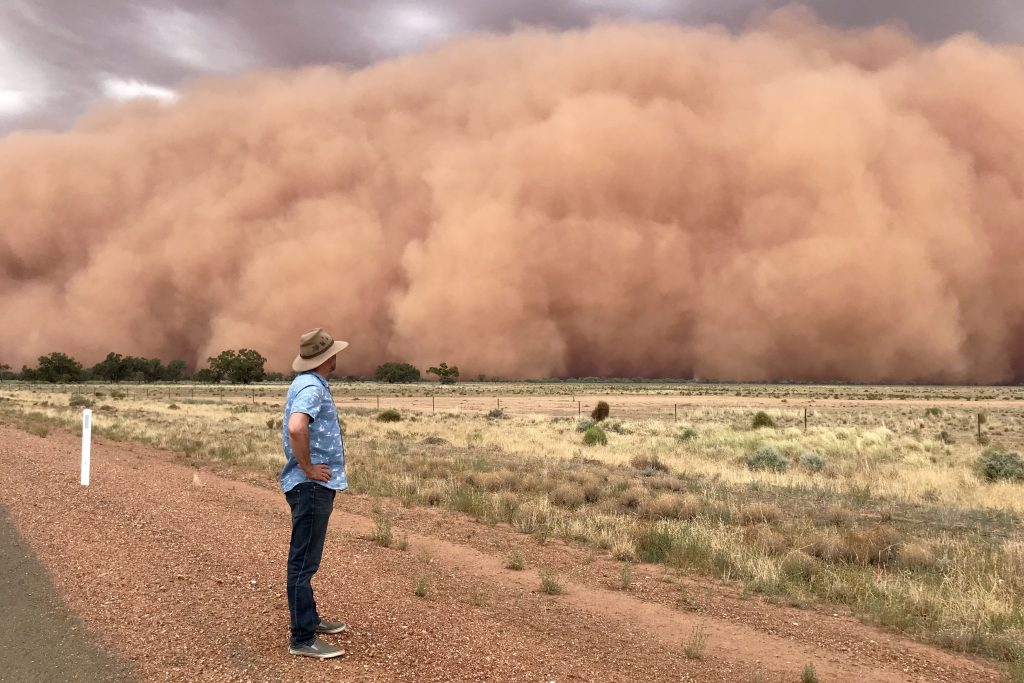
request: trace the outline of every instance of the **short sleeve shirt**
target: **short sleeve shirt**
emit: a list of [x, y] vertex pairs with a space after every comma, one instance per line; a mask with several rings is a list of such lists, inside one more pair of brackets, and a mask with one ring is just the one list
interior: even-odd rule
[[288, 430], [288, 420], [293, 413], [300, 412], [309, 416], [310, 454], [311, 464], [325, 464], [329, 466], [331, 477], [329, 481], [317, 483], [335, 490], [344, 490], [348, 488], [345, 468], [344, 447], [338, 414], [327, 381], [316, 372], [311, 371], [299, 374], [293, 381], [287, 393], [282, 430], [283, 446], [286, 462], [280, 476], [281, 490], [286, 493], [300, 483], [313, 481], [305, 476], [295, 459]]

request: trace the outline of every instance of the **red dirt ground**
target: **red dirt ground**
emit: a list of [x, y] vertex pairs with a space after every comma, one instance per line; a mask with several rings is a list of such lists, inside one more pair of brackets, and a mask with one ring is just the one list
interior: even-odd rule
[[[94, 440], [92, 486], [78, 486], [79, 437], [58, 430], [43, 439], [0, 424], [0, 492], [14, 524], [40, 558], [69, 606], [105, 646], [129, 663], [148, 681], [611, 681], [796, 682], [806, 663], [813, 663], [821, 682], [975, 682], [1000, 680], [990, 664], [925, 646], [862, 624], [842, 610], [801, 610], [741, 596], [734, 587], [684, 577], [686, 601], [680, 606], [680, 580], [651, 565], [636, 565], [631, 589], [619, 589], [621, 562], [559, 540], [541, 544], [504, 526], [487, 526], [451, 512], [383, 504], [394, 517], [395, 537], [408, 536], [409, 551], [380, 547], [370, 540], [372, 501], [362, 496], [338, 496], [322, 568], [313, 582], [322, 615], [349, 621], [350, 633], [332, 639], [350, 651], [346, 657], [321, 663], [287, 655], [287, 610], [283, 586], [289, 527], [287, 504], [272, 484], [243, 471], [188, 467], [174, 454], [140, 445]], [[567, 592], [557, 597], [541, 593], [538, 571], [542, 566], [557, 571]], [[683, 648], [698, 624], [707, 632], [707, 648], [702, 660], [684, 657]], [[507, 553], [519, 549], [528, 563], [520, 573], [505, 568]], [[415, 597], [412, 586], [421, 576], [430, 578], [427, 598]]]

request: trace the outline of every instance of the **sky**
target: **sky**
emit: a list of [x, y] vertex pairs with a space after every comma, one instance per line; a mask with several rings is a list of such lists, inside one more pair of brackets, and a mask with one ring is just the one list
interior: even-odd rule
[[[753, 18], [786, 3], [782, 0], [525, 0], [515, 2], [450, 0], [353, 2], [324, 0], [89, 0], [1, 0], [0, 5], [0, 135], [29, 128], [66, 129], [91, 108], [105, 102], [146, 98], [173, 102], [182, 83], [206, 76], [230, 76], [255, 70], [286, 69], [315, 64], [342, 64], [357, 68], [423, 49], [470, 32], [506, 32], [525, 25], [561, 30], [586, 27], [603, 20], [620, 19], [696, 24], [721, 23], [736, 31]], [[898, 23], [923, 41], [937, 41], [962, 32], [974, 32], [991, 42], [1024, 43], [1024, 5], [1016, 0], [809, 0], [806, 4], [825, 22], [837, 26], [860, 27], [884, 23]]]

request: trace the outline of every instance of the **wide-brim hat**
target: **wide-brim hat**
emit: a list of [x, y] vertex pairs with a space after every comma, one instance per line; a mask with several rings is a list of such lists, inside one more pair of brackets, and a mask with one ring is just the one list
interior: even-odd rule
[[345, 341], [335, 341], [331, 335], [318, 327], [303, 334], [300, 339], [300, 352], [293, 362], [292, 369], [296, 372], [304, 372], [314, 369], [350, 345]]

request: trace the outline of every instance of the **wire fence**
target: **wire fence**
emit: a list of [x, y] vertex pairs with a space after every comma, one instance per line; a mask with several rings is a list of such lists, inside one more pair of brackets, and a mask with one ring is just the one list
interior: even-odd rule
[[[1007, 402], [944, 401], [945, 410], [925, 406], [928, 401], [783, 399], [764, 397], [746, 399], [720, 395], [663, 395], [647, 394], [613, 395], [576, 393], [577, 387], [566, 387], [564, 393], [504, 394], [429, 392], [429, 388], [420, 386], [408, 389], [387, 385], [356, 385], [333, 386], [334, 399], [340, 410], [379, 411], [387, 409], [424, 414], [468, 414], [515, 417], [533, 415], [586, 419], [600, 400], [609, 404], [611, 420], [660, 420], [691, 424], [711, 421], [749, 428], [754, 414], [765, 410], [776, 427], [806, 430], [815, 427], [884, 427], [899, 433], [916, 432], [947, 440], [976, 434], [980, 442], [985, 431], [1010, 436], [1024, 425], [1024, 407]], [[259, 405], [266, 408], [282, 408], [288, 385], [218, 385], [196, 384], [164, 385], [112, 384], [36, 384], [4, 382], [3, 389], [26, 391], [43, 397], [86, 395], [100, 403], [111, 399], [133, 401], [165, 401], [169, 403], [218, 402]]]

